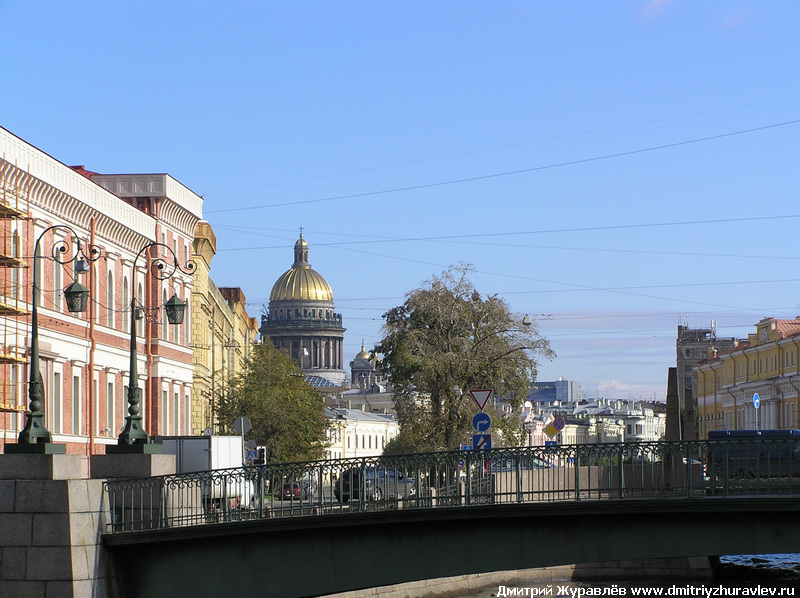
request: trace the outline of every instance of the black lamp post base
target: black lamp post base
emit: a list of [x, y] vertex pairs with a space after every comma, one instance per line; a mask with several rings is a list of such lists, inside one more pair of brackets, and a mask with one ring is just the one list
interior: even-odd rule
[[36, 443], [27, 443], [5, 444], [4, 451], [5, 454], [66, 454], [66, 445], [49, 442], [40, 442]]
[[132, 443], [130, 444], [126, 444], [106, 445], [106, 454], [162, 454], [162, 445], [158, 444], [142, 443]]

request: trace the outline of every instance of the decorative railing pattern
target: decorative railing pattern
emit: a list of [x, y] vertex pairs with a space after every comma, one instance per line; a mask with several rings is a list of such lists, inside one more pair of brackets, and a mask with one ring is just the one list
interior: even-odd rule
[[796, 439], [761, 439], [745, 440], [597, 444], [548, 447], [495, 449], [490, 451], [429, 453], [398, 456], [276, 464], [146, 478], [109, 480], [104, 484], [112, 510], [108, 533], [115, 533], [281, 517], [322, 516], [333, 513], [360, 513], [377, 510], [451, 508], [472, 505], [539, 502], [616, 500], [636, 498], [665, 499], [746, 495], [800, 495], [800, 442]]

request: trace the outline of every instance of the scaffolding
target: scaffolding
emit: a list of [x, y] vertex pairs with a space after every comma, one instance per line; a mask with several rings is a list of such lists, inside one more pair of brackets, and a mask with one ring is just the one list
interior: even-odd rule
[[23, 413], [27, 410], [27, 404], [24, 380], [27, 347], [29, 306], [26, 300], [26, 290], [29, 285], [29, 266], [24, 256], [23, 247], [29, 236], [30, 215], [29, 210], [29, 191], [21, 181], [30, 181], [30, 177], [25, 175], [4, 159], [0, 157], [0, 440], [5, 436], [5, 432], [16, 429], [14, 414]]

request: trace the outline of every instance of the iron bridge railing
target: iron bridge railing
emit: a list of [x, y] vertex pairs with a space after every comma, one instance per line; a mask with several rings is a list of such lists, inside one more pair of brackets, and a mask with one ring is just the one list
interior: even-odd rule
[[393, 509], [457, 508], [461, 506], [534, 502], [621, 500], [632, 498], [666, 499], [739, 495], [800, 495], [800, 444], [797, 439], [759, 439], [628, 443], [494, 449], [489, 451], [428, 453], [408, 455], [277, 464], [134, 479], [108, 480], [104, 485], [111, 511], [107, 533], [117, 533], [283, 517], [322, 516], [333, 513], [356, 513]]

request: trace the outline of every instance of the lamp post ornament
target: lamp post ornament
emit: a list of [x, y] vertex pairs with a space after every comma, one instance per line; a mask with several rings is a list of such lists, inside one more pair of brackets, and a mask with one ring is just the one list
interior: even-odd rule
[[[175, 253], [167, 244], [152, 242], [140, 249], [133, 262], [132, 295], [130, 306], [130, 353], [129, 380], [127, 396], [128, 414], [125, 419], [125, 425], [119, 436], [117, 445], [106, 446], [106, 454], [134, 453], [141, 454], [153, 454], [161, 452], [161, 445], [150, 444], [150, 437], [144, 428], [140, 409], [141, 391], [138, 386], [138, 378], [136, 328], [137, 315], [144, 312], [144, 305], [137, 305], [136, 292], [136, 262], [149, 249], [156, 249], [161, 253], [154, 256], [148, 255], [148, 272], [155, 278], [162, 281], [170, 279], [177, 273], [189, 275], [194, 272], [195, 264], [191, 260], [182, 268]], [[174, 294], [164, 305], [169, 324], [177, 325], [183, 322], [186, 303]]]
[[[38, 237], [34, 246], [32, 294], [31, 301], [31, 334], [29, 376], [29, 409], [26, 413], [26, 423], [18, 438], [17, 444], [5, 444], [4, 453], [45, 454], [62, 454], [66, 452], [66, 445], [52, 443], [52, 435], [47, 429], [44, 422], [44, 387], [40, 369], [38, 333], [38, 317], [40, 266], [40, 242], [48, 232], [62, 229], [69, 233], [65, 239], [56, 240], [52, 246], [51, 257], [57, 267], [76, 262], [80, 257], [94, 263], [100, 256], [100, 248], [87, 244], [88, 252], [83, 248], [76, 232], [69, 226], [60, 224], [48, 227]], [[68, 311], [73, 313], [86, 311], [89, 290], [79, 282], [74, 281], [64, 291]], [[74, 237], [74, 252], [71, 241]]]

